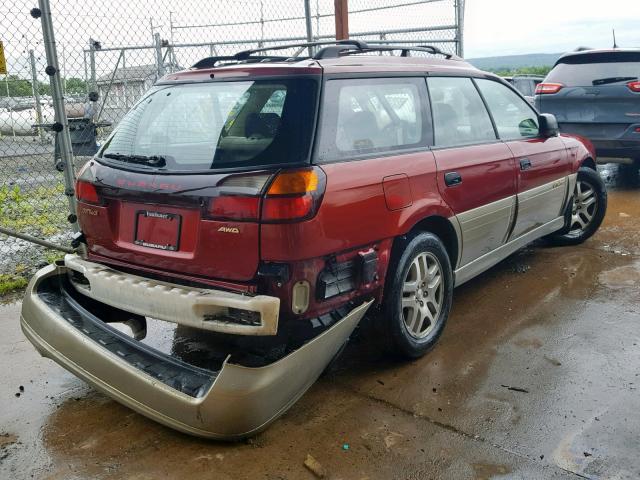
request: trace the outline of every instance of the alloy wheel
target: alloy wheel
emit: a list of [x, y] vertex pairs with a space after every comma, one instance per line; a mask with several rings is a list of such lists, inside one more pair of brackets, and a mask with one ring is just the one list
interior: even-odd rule
[[577, 181], [575, 189], [572, 211], [571, 227], [568, 235], [579, 235], [589, 227], [592, 222], [598, 207], [596, 192], [593, 186], [586, 182], [582, 181]]
[[436, 326], [439, 319], [444, 297], [443, 272], [439, 261], [432, 253], [422, 252], [414, 259], [409, 268], [403, 284], [401, 308], [405, 326], [409, 334], [416, 339], [424, 338], [432, 332]]

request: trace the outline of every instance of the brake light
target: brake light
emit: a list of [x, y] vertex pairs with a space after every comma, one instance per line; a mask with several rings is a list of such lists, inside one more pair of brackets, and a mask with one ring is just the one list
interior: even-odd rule
[[81, 180], [76, 181], [76, 196], [79, 201], [86, 203], [99, 204], [100, 200], [96, 187], [92, 183]]
[[628, 83], [627, 84], [628, 88], [633, 92], [638, 93], [640, 93], [640, 81], [633, 81]]
[[304, 220], [312, 217], [317, 211], [323, 195], [326, 181], [323, 171], [317, 167], [308, 169], [282, 172], [278, 174], [269, 187], [265, 195], [262, 208], [262, 222], [284, 222]]
[[564, 86], [563, 84], [559, 83], [541, 83], [536, 86], [535, 94], [539, 95], [550, 94], [555, 94], [559, 92]]
[[228, 219], [244, 221], [257, 221], [259, 216], [260, 197], [255, 196], [233, 195], [222, 195], [211, 199], [209, 203], [208, 214], [215, 219]]

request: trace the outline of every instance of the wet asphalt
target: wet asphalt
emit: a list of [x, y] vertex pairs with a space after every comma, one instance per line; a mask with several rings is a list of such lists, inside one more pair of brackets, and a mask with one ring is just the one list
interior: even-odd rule
[[[328, 479], [428, 479], [549, 478], [640, 479], [640, 180], [636, 171], [607, 166], [599, 168], [609, 187], [609, 210], [600, 232], [580, 247], [551, 247], [540, 242], [523, 250], [455, 291], [453, 312], [439, 345], [423, 359], [409, 363], [388, 358], [366, 334], [356, 335], [330, 374], [320, 379], [292, 409], [266, 431], [245, 442], [227, 444], [192, 438], [158, 425], [98, 393], [49, 360], [41, 359], [19, 330], [19, 301], [0, 306], [0, 478], [91, 479], [313, 479], [317, 476], [303, 465], [308, 454], [314, 457]], [[170, 343], [175, 335], [160, 336]]]

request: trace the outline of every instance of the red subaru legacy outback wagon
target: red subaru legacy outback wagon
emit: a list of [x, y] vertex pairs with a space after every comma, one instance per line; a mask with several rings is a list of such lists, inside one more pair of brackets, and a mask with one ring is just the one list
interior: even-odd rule
[[[595, 169], [595, 154], [589, 141], [560, 134], [553, 115], [541, 115], [509, 84], [435, 48], [368, 44], [356, 41], [294, 45], [298, 54], [314, 48], [313, 57], [273, 55], [291, 46], [240, 52], [237, 56], [205, 58], [188, 70], [163, 77], [126, 115], [96, 155], [82, 170], [77, 181], [77, 211], [81, 232], [79, 253], [40, 271], [30, 283], [20, 319], [26, 335], [40, 352], [126, 405], [169, 426], [193, 434], [217, 438], [240, 438], [262, 429], [300, 397], [338, 353], [366, 311], [383, 325], [391, 348], [410, 359], [424, 355], [440, 337], [450, 311], [454, 289], [537, 238], [546, 237], [563, 244], [580, 244], [597, 230], [606, 211], [606, 191]], [[205, 356], [194, 362], [186, 348], [160, 349], [146, 341], [147, 328], [169, 322], [196, 338]]]

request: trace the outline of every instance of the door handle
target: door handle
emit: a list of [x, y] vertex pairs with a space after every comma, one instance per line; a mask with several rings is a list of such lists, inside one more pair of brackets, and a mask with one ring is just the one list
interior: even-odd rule
[[459, 184], [462, 183], [462, 176], [457, 172], [447, 172], [444, 177], [446, 186], [454, 186]]
[[532, 167], [532, 163], [529, 158], [524, 158], [520, 160], [520, 169], [524, 171]]

